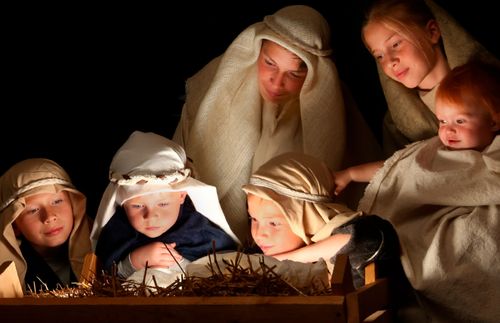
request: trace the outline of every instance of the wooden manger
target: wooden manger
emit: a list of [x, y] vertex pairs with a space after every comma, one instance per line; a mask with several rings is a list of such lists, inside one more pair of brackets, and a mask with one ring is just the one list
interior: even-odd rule
[[[386, 278], [377, 278], [374, 263], [365, 268], [365, 286], [354, 290], [348, 257], [344, 255], [337, 256], [332, 279], [332, 295], [312, 296], [242, 296], [226, 297], [222, 296], [208, 297], [186, 296], [158, 297], [95, 297], [73, 298], [38, 298], [32, 297], [10, 298], [0, 298], [0, 311], [3, 322], [20, 322], [49, 321], [56, 322], [60, 321], [76, 323], [125, 322], [201, 322], [205, 323], [214, 322], [330, 322], [334, 323], [347, 322], [351, 323], [366, 322], [391, 322], [388, 282]], [[87, 268], [94, 266], [92, 258], [86, 258]], [[90, 274], [83, 272], [82, 276]]]

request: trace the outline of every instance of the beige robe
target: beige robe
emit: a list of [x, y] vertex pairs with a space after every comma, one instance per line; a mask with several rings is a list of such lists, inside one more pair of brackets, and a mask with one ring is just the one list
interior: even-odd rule
[[[222, 207], [232, 229], [242, 241], [247, 240], [249, 230], [245, 195], [240, 189], [248, 180], [252, 171], [253, 159], [263, 131], [262, 100], [259, 90], [256, 64], [263, 39], [271, 40], [299, 56], [307, 64], [308, 72], [299, 97], [299, 117], [280, 120], [275, 132], [293, 133], [295, 139], [274, 136], [274, 145], [278, 147], [282, 144], [321, 159], [331, 168], [335, 170], [346, 166], [344, 162], [348, 160], [359, 163], [380, 158], [378, 145], [374, 137], [354, 105], [346, 104], [336, 67], [330, 57], [330, 33], [328, 23], [316, 10], [305, 6], [288, 6], [248, 27], [233, 41], [224, 54], [214, 59], [188, 81], [186, 87], [187, 94], [181, 117], [173, 139], [184, 147], [188, 156], [193, 160], [198, 179], [217, 187]], [[362, 147], [352, 147], [350, 140], [357, 140], [355, 136], [346, 136], [346, 124], [364, 134]], [[346, 149], [353, 149], [359, 156], [347, 156]], [[267, 151], [273, 150], [277, 154], [284, 150], [266, 146]], [[293, 126], [297, 130], [289, 131]], [[352, 205], [358, 204], [356, 199]]]
[[415, 143], [395, 153], [376, 174], [367, 188], [365, 195], [360, 202], [360, 210], [370, 214], [376, 214], [389, 220], [394, 226], [399, 236], [402, 249], [402, 263], [407, 276], [421, 298], [426, 311], [436, 322], [498, 322], [500, 315], [500, 136], [496, 136], [492, 144], [482, 152], [471, 150], [450, 151], [443, 146], [438, 137]]

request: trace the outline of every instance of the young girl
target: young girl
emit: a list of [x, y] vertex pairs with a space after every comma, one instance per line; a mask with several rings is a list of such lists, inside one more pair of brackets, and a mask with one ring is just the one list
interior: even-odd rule
[[[246, 197], [240, 189], [248, 180], [252, 172], [269, 159], [287, 151], [305, 152], [322, 160], [333, 169], [339, 169], [343, 165], [376, 160], [380, 154], [377, 142], [355, 106], [351, 102], [347, 92], [343, 92], [336, 68], [331, 58], [330, 35], [329, 25], [320, 13], [308, 6], [297, 5], [285, 7], [244, 30], [220, 57], [215, 58], [187, 82], [186, 101], [173, 139], [184, 147], [188, 156], [192, 159], [199, 179], [217, 187], [223, 209], [232, 228], [242, 241], [246, 240], [248, 231], [246, 208]], [[353, 205], [357, 205], [360, 195], [349, 200]]]
[[16, 164], [4, 173], [0, 179], [1, 196], [0, 201], [1, 236], [0, 251], [0, 263], [7, 261], [14, 261], [21, 283], [28, 289], [36, 290], [48, 288], [53, 289], [66, 286], [78, 281], [82, 268], [84, 256], [90, 251], [90, 222], [85, 213], [86, 209], [86, 199], [84, 195], [74, 188], [67, 173], [57, 164], [51, 160], [35, 158], [22, 161]]
[[402, 246], [402, 261], [407, 276], [419, 295], [429, 316], [435, 321], [474, 322], [495, 322], [500, 315], [497, 305], [500, 301], [500, 261], [497, 253], [500, 248], [500, 224], [498, 220], [500, 197], [500, 68], [474, 61], [454, 69], [442, 80], [436, 94], [436, 115], [440, 123], [439, 136], [413, 144], [397, 152], [384, 163], [366, 168], [362, 166], [349, 168], [345, 171], [336, 173], [336, 179], [340, 189], [352, 180], [371, 180], [359, 207], [361, 211], [378, 214], [391, 222], [397, 231]]
[[381, 83], [388, 106], [388, 110], [384, 123], [384, 149], [388, 156], [408, 143], [436, 136], [439, 121], [435, 118], [434, 96], [440, 82], [453, 67], [463, 64], [473, 56], [477, 56], [500, 63], [465, 31], [442, 9], [430, 0], [376, 0], [366, 15], [362, 31], [362, 38], [367, 48], [377, 61]]
[[191, 261], [207, 255], [215, 250], [236, 250], [238, 241], [230, 229], [220, 208], [215, 188], [202, 183], [191, 177], [184, 151], [179, 145], [157, 134], [135, 131], [115, 154], [110, 167], [110, 182], [100, 204], [92, 233], [92, 237], [96, 254], [104, 269], [109, 271], [115, 262], [118, 266], [118, 274], [125, 278], [146, 267], [179, 270], [178, 263], [183, 267]]

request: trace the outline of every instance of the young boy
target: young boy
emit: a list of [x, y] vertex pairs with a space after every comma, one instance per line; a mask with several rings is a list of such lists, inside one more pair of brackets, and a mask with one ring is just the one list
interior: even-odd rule
[[377, 262], [380, 276], [404, 277], [399, 260], [399, 246], [396, 234], [389, 223], [376, 216], [365, 215], [351, 210], [342, 204], [336, 203], [333, 194], [334, 182], [330, 175], [330, 171], [326, 164], [315, 158], [301, 153], [286, 153], [272, 159], [263, 165], [250, 177], [249, 184], [243, 186], [243, 190], [247, 193], [248, 212], [251, 220], [251, 233], [255, 242], [265, 255], [281, 260], [289, 260], [306, 263], [316, 262], [321, 258], [327, 262], [331, 271], [335, 257], [339, 253], [347, 253], [351, 263], [355, 287], [364, 286], [364, 268], [368, 263]]
[[0, 251], [0, 263], [7, 261], [14, 261], [21, 283], [27, 288], [36, 290], [48, 288], [53, 289], [66, 286], [78, 281], [82, 268], [84, 256], [91, 250], [90, 241], [90, 220], [86, 215], [86, 197], [74, 188], [67, 173], [57, 163], [46, 159], [36, 158], [24, 160], [16, 164], [4, 173], [0, 179], [1, 196], [0, 201], [1, 236]]
[[114, 156], [110, 168], [110, 182], [101, 201], [92, 234], [96, 254], [105, 270], [110, 270], [115, 262], [118, 266], [118, 274], [123, 277], [128, 277], [144, 267], [178, 269], [177, 263], [184, 267], [188, 262], [213, 252], [213, 241], [215, 245], [215, 251], [236, 249], [238, 240], [229, 227], [219, 205], [215, 188], [200, 182], [190, 176], [190, 170], [187, 166], [186, 156], [182, 147], [158, 134], [135, 131]]

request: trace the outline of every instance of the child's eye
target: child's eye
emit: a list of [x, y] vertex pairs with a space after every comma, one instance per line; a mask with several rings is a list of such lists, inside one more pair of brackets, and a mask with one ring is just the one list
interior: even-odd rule
[[272, 61], [268, 59], [264, 59], [265, 64], [269, 66], [274, 66], [274, 62], [272, 62]]
[[290, 72], [289, 74], [293, 77], [291, 78], [300, 79], [301, 79], [305, 77], [305, 73], [301, 72]]
[[37, 213], [39, 210], [39, 208], [27, 208], [21, 213], [29, 215], [33, 215]]
[[277, 227], [281, 225], [281, 223], [273, 221], [269, 222], [269, 225], [273, 227]]
[[459, 119], [455, 121], [457, 122], [455, 123], [459, 124], [463, 124], [467, 121], [464, 119]]
[[54, 203], [52, 204], [56, 205], [61, 204], [63, 201], [63, 199], [58, 199], [52, 202]]
[[142, 205], [138, 204], [130, 204], [129, 207], [134, 209], [138, 209], [142, 208]]
[[374, 57], [377, 61], [380, 61], [385, 57], [381, 54], [375, 54], [373, 55]]
[[169, 203], [167, 202], [161, 202], [157, 205], [159, 205], [159, 207], [165, 207], [169, 206]]
[[448, 123], [444, 120], [439, 120], [439, 124], [444, 125]]
[[395, 44], [394, 42], [392, 47], [394, 48], [398, 48], [401, 44], [402, 41], [400, 39], [399, 41], [396, 41]]

